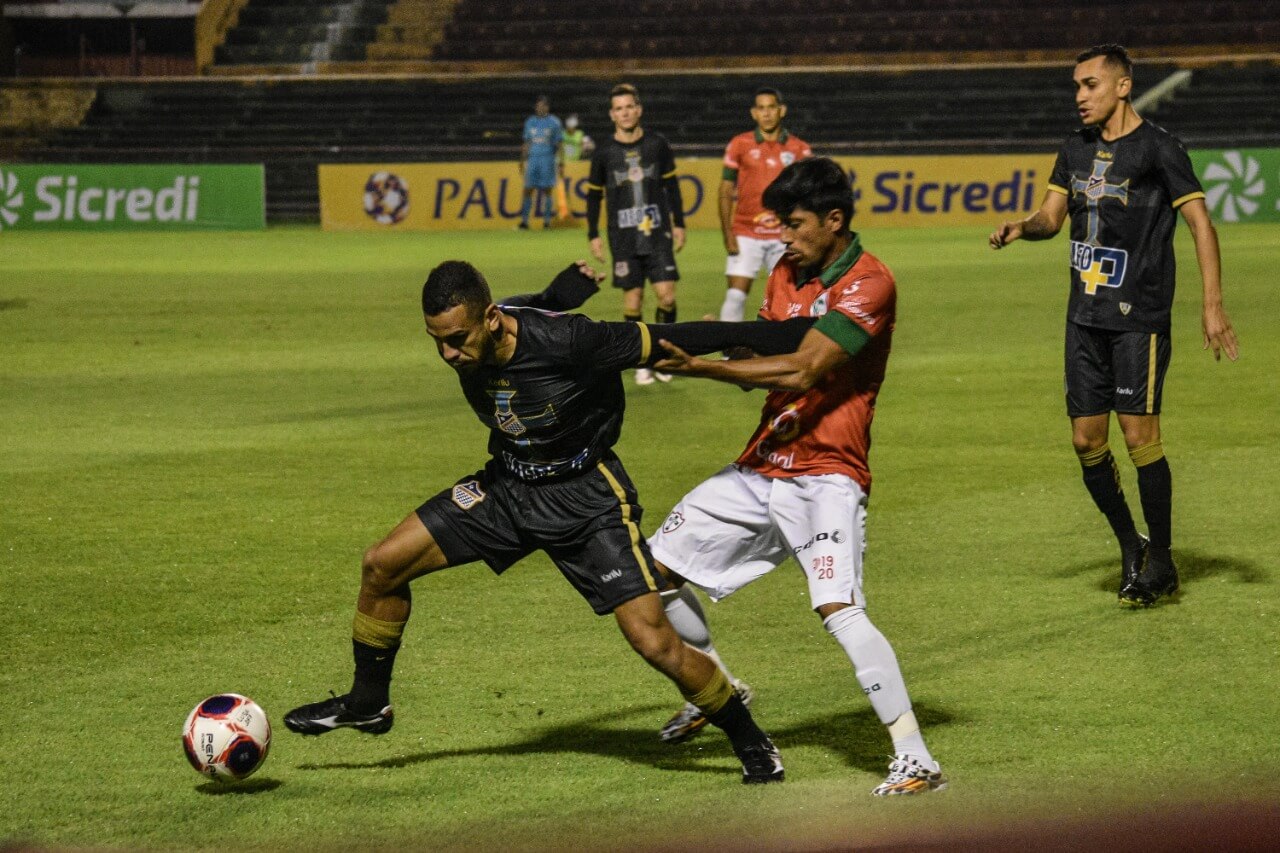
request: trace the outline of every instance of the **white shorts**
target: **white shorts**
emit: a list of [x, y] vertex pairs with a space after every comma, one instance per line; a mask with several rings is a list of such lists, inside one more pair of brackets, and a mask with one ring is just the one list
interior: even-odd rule
[[867, 498], [858, 483], [848, 476], [835, 474], [772, 479], [735, 464], [724, 468], [689, 492], [672, 511], [659, 530], [648, 541], [653, 557], [718, 601], [772, 570], [790, 556], [795, 556], [808, 581], [812, 608], [833, 603], [866, 606], [861, 587]]
[[726, 265], [725, 275], [754, 279], [762, 268], [767, 276], [781, 257], [785, 248], [781, 241], [777, 239], [764, 240], [745, 236], [736, 236], [739, 251], [737, 255], [728, 255]]

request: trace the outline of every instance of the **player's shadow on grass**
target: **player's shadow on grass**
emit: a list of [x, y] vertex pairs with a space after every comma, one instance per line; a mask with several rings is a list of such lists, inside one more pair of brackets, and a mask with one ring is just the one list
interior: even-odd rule
[[[1175, 549], [1175, 559], [1184, 594], [1188, 591], [1186, 585], [1214, 577], [1232, 577], [1236, 583], [1258, 584], [1271, 582], [1267, 570], [1252, 561], [1206, 554], [1202, 552]], [[1118, 591], [1120, 579], [1118, 554], [1116, 558], [1094, 560], [1067, 567], [1055, 573], [1054, 577], [1065, 578], [1084, 576], [1095, 576], [1093, 587], [1113, 594]]]
[[266, 778], [260, 778], [246, 781], [225, 783], [211, 781], [195, 787], [198, 793], [214, 796], [243, 795], [262, 793], [273, 790], [281, 786], [282, 782], [276, 779]]
[[[660, 742], [655, 732], [668, 705], [647, 705], [597, 715], [543, 730], [540, 734], [520, 742], [464, 748], [433, 750], [367, 762], [308, 763], [299, 765], [301, 770], [340, 770], [395, 769], [452, 758], [480, 756], [518, 756], [534, 754], [580, 753], [602, 756], [666, 770], [736, 776], [741, 772], [727, 739], [714, 730], [701, 734], [695, 743], [670, 745]], [[872, 773], [884, 771], [891, 747], [883, 726], [869, 707], [810, 719], [787, 727], [765, 726], [782, 752], [785, 765], [787, 749], [802, 746], [817, 746], [840, 755], [847, 764]], [[914, 710], [923, 729], [929, 730], [953, 722], [952, 714], [932, 706], [916, 704]], [[640, 726], [618, 726], [616, 722], [623, 715], [653, 718]]]

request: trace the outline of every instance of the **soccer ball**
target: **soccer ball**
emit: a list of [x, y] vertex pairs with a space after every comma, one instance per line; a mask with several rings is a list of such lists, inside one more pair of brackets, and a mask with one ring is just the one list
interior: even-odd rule
[[188, 760], [196, 771], [218, 782], [226, 782], [244, 779], [256, 771], [267, 758], [271, 739], [270, 723], [263, 709], [249, 698], [238, 694], [225, 693], [211, 696], [200, 703], [189, 714], [183, 729], [183, 747]]

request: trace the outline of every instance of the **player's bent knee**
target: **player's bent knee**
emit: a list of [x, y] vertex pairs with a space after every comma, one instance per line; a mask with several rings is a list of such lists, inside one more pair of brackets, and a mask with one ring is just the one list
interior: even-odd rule
[[362, 589], [372, 594], [381, 596], [389, 594], [405, 583], [404, 567], [390, 555], [384, 543], [380, 543], [367, 549], [362, 560], [361, 573], [361, 581]]

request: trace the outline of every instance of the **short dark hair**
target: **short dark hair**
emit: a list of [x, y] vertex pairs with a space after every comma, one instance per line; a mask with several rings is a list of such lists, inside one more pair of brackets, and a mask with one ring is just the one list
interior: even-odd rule
[[849, 178], [843, 167], [830, 158], [817, 157], [796, 162], [786, 167], [765, 190], [762, 198], [763, 206], [785, 220], [795, 209], [803, 209], [824, 218], [831, 210], [840, 210], [844, 216], [844, 230], [848, 230], [853, 208], [853, 196]]
[[761, 95], [769, 95], [774, 97], [780, 105], [784, 103], [783, 97], [778, 89], [773, 87], [760, 87], [754, 93], [752, 101], [754, 107], [755, 98]]
[[466, 261], [450, 260], [440, 264], [430, 271], [422, 290], [422, 309], [425, 316], [435, 316], [459, 305], [466, 305], [473, 316], [480, 316], [492, 302], [489, 285], [478, 269]]
[[1121, 45], [1113, 43], [1106, 43], [1095, 45], [1081, 52], [1076, 58], [1076, 64], [1101, 56], [1106, 58], [1106, 64], [1114, 66], [1120, 69], [1126, 77], [1133, 78], [1133, 65], [1126, 49]]
[[610, 92], [610, 105], [612, 105], [612, 99], [617, 96], [630, 95], [638, 105], [641, 101], [638, 90], [634, 85], [627, 83], [621, 83], [614, 86]]
[[546, 103], [550, 106], [550, 99], [548, 95], [544, 94], [538, 94], [535, 99], [535, 104], [540, 103]]

